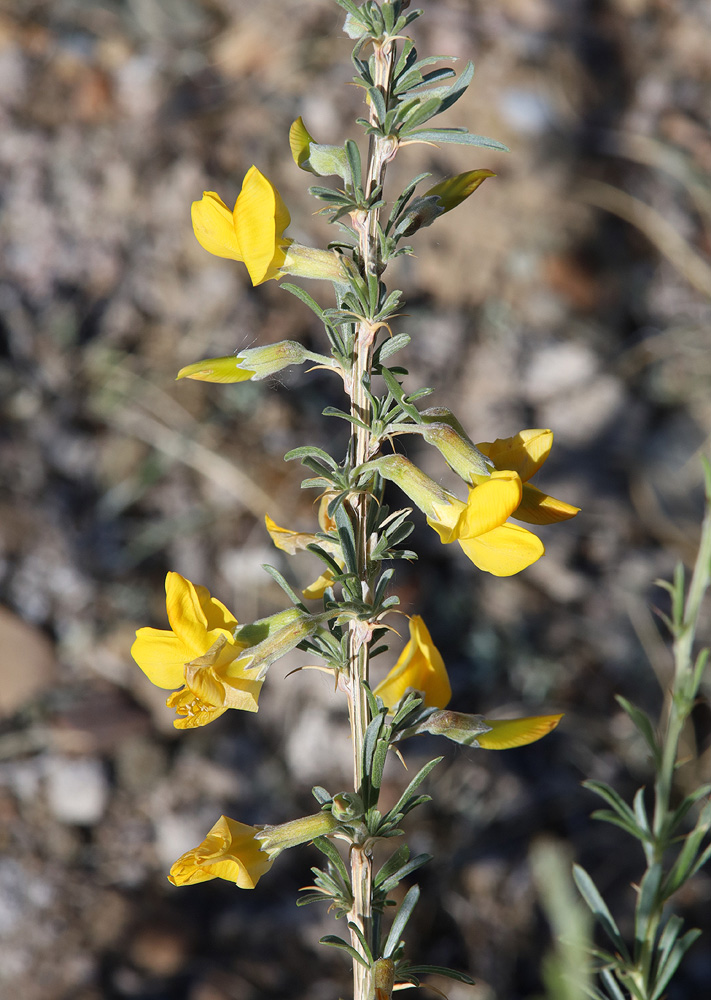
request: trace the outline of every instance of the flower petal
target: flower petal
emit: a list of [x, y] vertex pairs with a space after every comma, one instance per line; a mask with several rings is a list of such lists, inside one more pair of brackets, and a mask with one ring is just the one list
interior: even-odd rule
[[333, 585], [334, 575], [330, 570], [326, 570], [321, 575], [302, 591], [302, 595], [307, 599], [320, 599], [324, 594], [327, 588]]
[[503, 524], [520, 503], [522, 492], [521, 480], [515, 471], [493, 471], [491, 476], [482, 484], [470, 489], [466, 511], [460, 520], [455, 537], [459, 540], [478, 536], [489, 532]]
[[235, 227], [240, 248], [254, 286], [278, 276], [278, 270], [285, 260], [284, 245], [283, 233], [291, 221], [289, 213], [275, 186], [253, 165], [246, 175], [234, 211]]
[[500, 750], [524, 746], [539, 740], [553, 730], [562, 718], [562, 714], [546, 716], [533, 717], [511, 720], [482, 720], [492, 729], [488, 732], [477, 735], [476, 741], [481, 748]]
[[240, 366], [244, 359], [233, 355], [224, 357], [212, 358], [196, 362], [181, 368], [177, 375], [176, 380], [187, 378], [203, 381], [226, 384], [250, 380], [257, 372]]
[[202, 593], [188, 580], [176, 572], [168, 572], [166, 579], [166, 605], [169, 622], [173, 631], [191, 651], [189, 659], [204, 654], [213, 642], [208, 638], [207, 619], [203, 606], [210, 594], [204, 588], [198, 588]]
[[539, 538], [520, 526], [508, 523], [474, 538], [460, 538], [459, 542], [466, 555], [478, 568], [497, 576], [509, 576], [518, 573], [533, 563], [544, 554], [545, 549]]
[[203, 192], [202, 200], [192, 203], [191, 215], [194, 233], [202, 247], [216, 256], [240, 261], [244, 260], [240, 247], [235, 225], [233, 214], [215, 192]]
[[387, 708], [392, 709], [410, 688], [424, 693], [424, 705], [428, 707], [444, 708], [451, 698], [451, 687], [444, 662], [422, 618], [416, 615], [410, 619], [410, 638], [395, 665], [384, 679], [376, 688], [374, 693], [381, 698]]
[[519, 520], [533, 524], [548, 524], [555, 523], [572, 518], [579, 512], [580, 508], [575, 507], [546, 494], [526, 482], [523, 486], [522, 499], [521, 503], [512, 516]]
[[211, 632], [216, 629], [227, 630], [231, 635], [238, 626], [237, 620], [221, 601], [211, 596], [210, 592], [204, 586], [194, 585], [195, 592], [202, 612], [205, 618], [207, 629]]
[[219, 877], [234, 883], [240, 888], [253, 889], [259, 880], [271, 867], [272, 859], [262, 850], [255, 836], [259, 831], [222, 815], [202, 843], [196, 848], [183, 854], [171, 868], [169, 879], [175, 886], [195, 884]]
[[493, 442], [482, 442], [476, 447], [493, 461], [496, 468], [500, 470], [508, 469], [516, 471], [524, 482], [531, 478], [545, 461], [551, 449], [553, 438], [552, 432], [547, 429], [530, 429], [523, 430], [513, 437], [498, 439]]
[[159, 687], [167, 689], [180, 687], [184, 681], [184, 665], [193, 655], [191, 651], [180, 638], [171, 631], [161, 630], [145, 627], [137, 630], [136, 637], [131, 649], [131, 654], [141, 669], [152, 683]]
[[166, 702], [167, 707], [174, 708], [178, 717], [174, 721], [174, 727], [178, 729], [191, 729], [205, 726], [216, 719], [227, 711], [227, 706], [223, 707], [210, 706], [200, 701], [198, 697], [186, 686], [171, 695]]

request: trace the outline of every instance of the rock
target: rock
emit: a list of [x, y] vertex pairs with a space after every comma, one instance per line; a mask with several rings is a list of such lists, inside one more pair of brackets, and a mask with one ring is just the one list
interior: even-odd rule
[[0, 718], [10, 716], [32, 700], [37, 694], [51, 685], [54, 679], [56, 664], [53, 645], [40, 630], [28, 624], [6, 608], [0, 606], [0, 676], [2, 680], [0, 687]]
[[107, 779], [101, 762], [97, 757], [73, 758], [56, 755], [48, 759], [45, 773], [47, 798], [50, 809], [56, 819], [63, 823], [91, 826], [99, 822], [105, 810], [109, 792]]

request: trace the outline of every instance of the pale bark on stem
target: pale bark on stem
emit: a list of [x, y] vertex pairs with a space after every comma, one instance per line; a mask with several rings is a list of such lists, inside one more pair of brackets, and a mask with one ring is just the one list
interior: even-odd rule
[[[363, 623], [353, 622], [350, 629], [349, 650], [349, 705], [353, 752], [354, 784], [356, 792], [360, 789], [363, 777], [362, 760], [364, 737], [370, 719], [363, 684], [369, 678], [369, 637], [364, 637]], [[370, 374], [375, 327], [363, 318], [357, 329], [351, 393], [351, 413], [364, 423], [365, 427], [353, 425], [350, 456], [353, 465], [360, 465], [371, 457], [372, 436], [370, 432], [371, 412], [362, 381]], [[353, 905], [348, 917], [360, 930], [372, 949], [372, 858], [368, 845], [353, 845], [350, 857]], [[356, 551], [363, 599], [370, 603], [372, 599], [372, 571], [368, 553], [367, 514], [371, 496], [364, 492], [353, 497], [351, 506], [355, 520]], [[368, 212], [359, 227], [359, 249], [365, 277], [379, 274], [378, 209]], [[387, 164], [397, 148], [392, 141], [372, 135], [369, 146], [365, 193], [369, 195], [383, 183]], [[375, 66], [375, 83], [387, 101], [395, 53], [395, 43], [389, 41], [382, 45], [374, 44]], [[353, 960], [354, 1000], [367, 1000], [372, 994], [371, 970]], [[356, 935], [351, 933], [351, 944], [362, 955], [362, 948]], [[375, 113], [371, 107], [371, 122]]]

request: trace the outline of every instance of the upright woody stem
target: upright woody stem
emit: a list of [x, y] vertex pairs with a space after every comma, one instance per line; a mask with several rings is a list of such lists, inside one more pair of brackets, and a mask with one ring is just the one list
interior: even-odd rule
[[[371, 411], [365, 390], [370, 378], [373, 346], [377, 330], [377, 324], [368, 316], [360, 318], [356, 334], [351, 395], [351, 414], [366, 426], [354, 424], [350, 446], [350, 460], [354, 467], [372, 458]], [[369, 679], [370, 629], [361, 622], [353, 622], [350, 627], [349, 646], [349, 700], [354, 769], [354, 786], [357, 793], [361, 789], [364, 736], [370, 719], [363, 683]], [[372, 950], [372, 857], [368, 844], [357, 844], [352, 847], [350, 856], [353, 903], [348, 919], [359, 928]], [[352, 498], [351, 508], [355, 522], [356, 551], [363, 601], [372, 605], [372, 568], [368, 553], [367, 515], [372, 496], [371, 492], [361, 492]], [[378, 209], [371, 209], [358, 218], [359, 248], [365, 278], [379, 276]], [[365, 190], [366, 197], [383, 184], [387, 164], [396, 152], [396, 143], [374, 134], [370, 139]], [[383, 44], [374, 43], [375, 81], [387, 104], [395, 55], [395, 41], [386, 40]], [[372, 970], [353, 960], [354, 1000], [368, 1000], [372, 993]], [[362, 948], [357, 936], [351, 933], [351, 945], [361, 954]], [[375, 121], [375, 110], [371, 107], [371, 122]]]

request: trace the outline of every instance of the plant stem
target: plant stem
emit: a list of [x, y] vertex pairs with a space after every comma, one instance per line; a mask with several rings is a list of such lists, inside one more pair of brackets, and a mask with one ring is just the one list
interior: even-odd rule
[[[353, 425], [349, 457], [354, 467], [372, 458], [371, 409], [365, 390], [370, 380], [373, 346], [378, 326], [364, 316], [358, 324], [355, 341], [351, 390], [351, 411], [365, 426]], [[349, 707], [353, 752], [354, 787], [357, 793], [361, 788], [364, 738], [370, 719], [364, 684], [369, 678], [369, 652], [370, 634], [367, 623], [351, 622], [349, 639]], [[360, 930], [375, 955], [376, 949], [372, 937], [372, 857], [368, 844], [354, 844], [350, 856], [353, 903], [349, 918]], [[355, 522], [356, 554], [363, 601], [371, 605], [373, 574], [368, 550], [367, 515], [373, 492], [361, 492], [352, 498], [351, 507]], [[377, 209], [370, 209], [359, 222], [359, 250], [366, 282], [370, 276], [378, 278], [380, 269]], [[388, 138], [370, 135], [365, 191], [366, 197], [383, 184], [387, 165], [397, 148]], [[383, 44], [374, 43], [375, 81], [387, 105], [396, 44], [388, 40]], [[353, 964], [354, 1000], [368, 1000], [372, 992], [372, 971], [354, 960]], [[361, 955], [363, 950], [357, 936], [351, 933], [351, 944]], [[371, 106], [371, 122], [375, 121], [375, 109]]]

